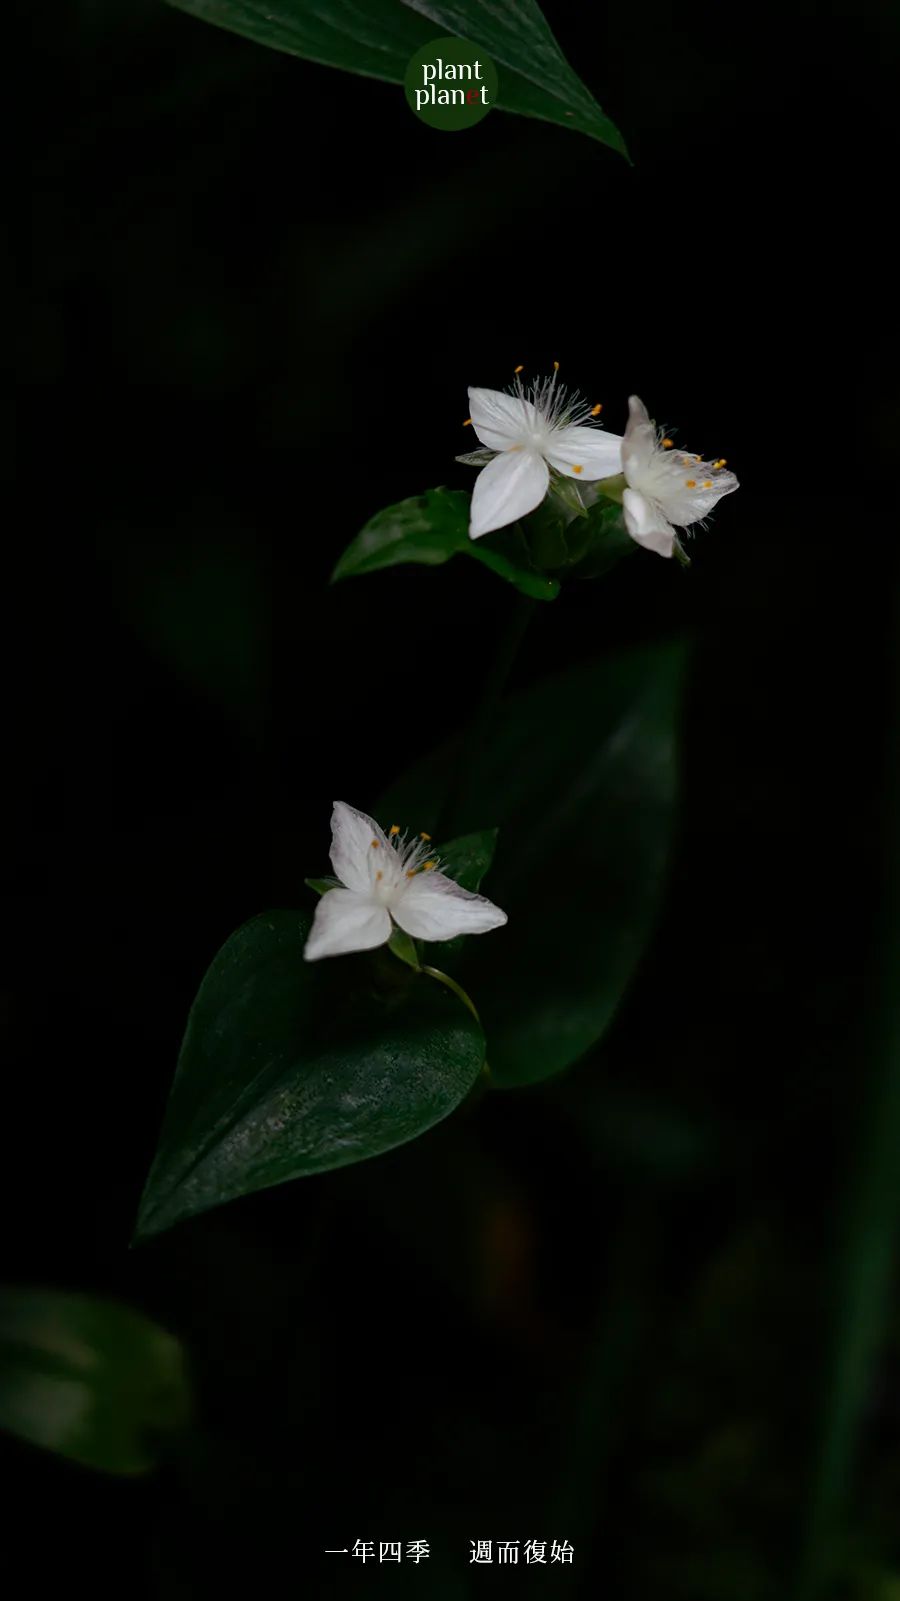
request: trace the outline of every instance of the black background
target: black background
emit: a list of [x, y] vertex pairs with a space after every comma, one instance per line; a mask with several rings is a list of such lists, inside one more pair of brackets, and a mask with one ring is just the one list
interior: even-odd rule
[[[283, 57], [154, 4], [51, 6], [36, 26], [28, 66], [33, 127], [30, 252], [11, 331], [23, 350], [3, 591], [8, 763], [2, 982], [8, 1116], [3, 1167], [6, 1279], [110, 1292], [144, 1308], [188, 1341], [204, 1428], [185, 1458], [148, 1483], [118, 1484], [3, 1441], [19, 1510], [46, 1532], [27, 1546], [32, 1586], [82, 1572], [99, 1591], [174, 1598], [242, 1590], [465, 1597], [506, 1577], [467, 1570], [470, 1538], [576, 1538], [573, 1594], [762, 1601], [788, 1593], [816, 1445], [834, 1237], [871, 1055], [881, 921], [896, 515], [887, 472], [896, 423], [891, 194], [897, 20], [879, 5], [582, 7], [548, 0], [546, 13], [567, 56], [626, 135], [635, 165], [565, 130], [496, 113], [454, 137], [419, 125], [398, 89]], [[471, 484], [456, 464], [469, 382], [502, 388], [516, 363], [539, 373], [555, 358], [619, 433], [632, 390], [694, 450], [726, 457], [742, 481], [694, 549], [690, 573], [641, 552], [602, 583], [572, 586], [536, 620], [516, 680], [634, 642], [688, 632], [695, 644], [684, 732], [686, 787], [670, 888], [656, 939], [605, 1045], [555, 1086], [488, 1098], [473, 1119], [363, 1168], [249, 1199], [132, 1253], [127, 1247], [190, 1000], [213, 953], [237, 923], [267, 906], [301, 904], [303, 874], [325, 870], [332, 797], [369, 809], [395, 773], [466, 716], [511, 599], [494, 576], [465, 561], [326, 587], [336, 556], [375, 509], [436, 483]], [[869, 1572], [899, 1559], [895, 1518], [880, 1509], [900, 1455], [900, 1377], [894, 1356], [879, 1367], [850, 1515], [852, 1552], [830, 1594], [881, 1601]], [[356, 1539], [429, 1537], [439, 1554], [428, 1573], [349, 1570], [318, 1552]], [[627, 1133], [659, 1099], [697, 1159], [672, 1162]], [[610, 1134], [600, 1090], [618, 1105], [627, 1135]], [[562, 1594], [561, 1569], [516, 1580]], [[578, 840], [560, 840], [560, 872], [577, 871]]]

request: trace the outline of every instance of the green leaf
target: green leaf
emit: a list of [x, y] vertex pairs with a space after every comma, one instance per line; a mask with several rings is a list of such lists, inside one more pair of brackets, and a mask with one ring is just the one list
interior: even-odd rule
[[157, 1154], [142, 1198], [136, 1236], [144, 1239], [183, 1219], [262, 1188], [369, 1158], [413, 1139], [444, 1118], [463, 1100], [477, 1077], [484, 1058], [483, 1037], [476, 1021], [458, 1001], [424, 976], [408, 971], [383, 952], [304, 963], [303, 950], [311, 919], [306, 912], [280, 910], [257, 917], [231, 935], [206, 974], [190, 1014]]
[[[653, 926], [662, 890], [676, 798], [676, 739], [683, 664], [682, 648], [667, 644], [577, 669], [510, 699], [474, 769], [468, 789], [479, 812], [497, 818], [502, 833], [490, 884], [490, 897], [509, 914], [507, 927], [469, 940], [455, 974], [478, 1001], [494, 1083], [515, 1085], [546, 1078], [566, 1068], [603, 1035], [636, 968]], [[412, 770], [384, 800], [387, 813], [428, 820], [438, 814], [459, 751], [453, 742]]]
[[5, 1286], [0, 1292], [0, 1426], [23, 1439], [90, 1467], [121, 1475], [135, 1475], [151, 1469], [159, 1459], [166, 1436], [184, 1426], [190, 1409], [182, 1351], [177, 1341], [145, 1317], [125, 1307], [83, 1295]]
[[585, 521], [571, 525], [567, 533], [570, 566], [566, 575], [577, 578], [594, 578], [602, 576], [615, 567], [622, 558], [633, 553], [639, 548], [626, 530], [622, 505], [606, 499], [598, 499], [588, 510]]
[[415, 940], [403, 930], [395, 926], [387, 947], [400, 960], [416, 971], [422, 971]]
[[305, 884], [317, 894], [321, 896], [327, 893], [332, 889], [341, 887], [340, 880], [332, 876], [326, 876], [318, 878], [308, 877], [304, 880]]
[[505, 110], [559, 124], [581, 132], [628, 156], [622, 136], [566, 61], [535, 0], [496, 0], [488, 6], [479, 0], [319, 0], [315, 7], [305, 0], [171, 0], [182, 10], [275, 49], [356, 73], [402, 84], [411, 55], [441, 34], [464, 38], [484, 49], [499, 67], [498, 105]]
[[446, 844], [437, 847], [441, 872], [472, 892], [478, 891], [482, 880], [490, 867], [494, 857], [499, 832], [497, 828], [490, 828], [455, 838]]
[[440, 565], [459, 553], [476, 559], [530, 597], [549, 601], [559, 593], [559, 583], [534, 569], [521, 530], [516, 526], [473, 542], [468, 533], [470, 495], [441, 487], [407, 499], [378, 512], [347, 547], [332, 573], [332, 582], [404, 563]]

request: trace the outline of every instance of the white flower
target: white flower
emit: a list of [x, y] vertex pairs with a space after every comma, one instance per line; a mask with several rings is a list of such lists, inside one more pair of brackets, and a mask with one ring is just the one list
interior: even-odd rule
[[558, 363], [551, 378], [534, 383], [527, 393], [518, 375], [510, 392], [469, 387], [470, 421], [482, 445], [497, 453], [477, 478], [472, 496], [469, 533], [472, 540], [513, 522], [534, 510], [547, 495], [550, 468], [565, 476], [590, 482], [620, 473], [620, 438], [601, 431], [600, 425], [592, 422], [601, 408], [589, 405], [557, 383]]
[[723, 471], [725, 460], [711, 462], [675, 448], [650, 419], [645, 407], [637, 396], [629, 399], [629, 420], [622, 445], [622, 465], [627, 485], [623, 494], [623, 509], [627, 531], [636, 542], [668, 558], [673, 554], [676, 527], [685, 528], [705, 517], [720, 498], [739, 487], [734, 473]]
[[337, 800], [332, 813], [331, 864], [342, 886], [330, 890], [321, 897], [304, 951], [305, 960], [375, 948], [390, 939], [394, 922], [411, 937], [434, 942], [487, 931], [507, 923], [506, 914], [484, 897], [468, 891], [437, 870], [427, 834], [409, 842], [394, 825], [387, 836], [369, 816]]

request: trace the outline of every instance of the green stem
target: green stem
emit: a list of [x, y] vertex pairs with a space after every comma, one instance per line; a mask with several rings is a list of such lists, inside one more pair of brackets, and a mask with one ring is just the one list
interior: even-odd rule
[[[845, 1504], [858, 1451], [875, 1367], [887, 1328], [900, 1224], [900, 1003], [896, 980], [900, 946], [900, 761], [894, 750], [890, 751], [885, 813], [887, 837], [882, 957], [873, 995], [874, 1031], [871, 1041], [873, 1061], [836, 1249], [834, 1311], [826, 1379], [823, 1423], [817, 1445], [795, 1595], [797, 1601], [811, 1601], [829, 1591], [833, 1555], [841, 1543]], [[895, 730], [900, 712], [900, 672], [893, 705], [888, 708], [888, 727]]]
[[472, 775], [492, 729], [499, 705], [522, 641], [538, 603], [530, 597], [517, 593], [506, 627], [501, 635], [495, 655], [487, 673], [473, 717], [463, 737], [455, 759], [454, 774], [448, 787], [442, 810], [434, 830], [435, 838], [445, 840], [459, 832], [469, 796]]
[[451, 977], [442, 971], [427, 965], [423, 965], [421, 971], [429, 976], [442, 983], [454, 993], [468, 1009], [480, 1025], [480, 1017], [474, 1004], [467, 992]]
[[653, 1316], [654, 1294], [664, 1242], [664, 1211], [657, 1196], [640, 1193], [626, 1197], [623, 1217], [613, 1251], [608, 1280], [587, 1349], [585, 1371], [574, 1420], [572, 1439], [548, 1520], [573, 1531], [568, 1535], [580, 1553], [583, 1567], [589, 1563], [592, 1546], [602, 1540], [612, 1460], [632, 1414], [634, 1375]]

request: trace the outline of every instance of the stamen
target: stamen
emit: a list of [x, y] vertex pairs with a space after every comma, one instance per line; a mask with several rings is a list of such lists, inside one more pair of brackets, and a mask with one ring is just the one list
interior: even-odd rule
[[419, 836], [423, 840], [430, 841], [432, 837], [429, 833], [422, 831]]
[[400, 832], [400, 827], [396, 824], [392, 824], [389, 830], [389, 834], [391, 838], [397, 836]]
[[523, 369], [524, 364], [520, 364], [514, 368], [514, 374], [516, 375], [520, 374]]
[[378, 870], [376, 874], [376, 881], [378, 882], [382, 881], [384, 875], [382, 870]]
[[664, 437], [661, 442], [663, 449], [669, 449], [673, 448], [673, 443], [672, 438]]
[[706, 489], [713, 487], [713, 480], [705, 480], [702, 486]]
[[416, 874], [417, 870], [415, 869], [407, 870], [407, 871], [405, 876], [409, 879], [412, 879]]
[[462, 426], [464, 427], [472, 425], [472, 418], [468, 418], [463, 421]]
[[581, 473], [583, 470], [583, 464], [579, 465], [573, 463], [572, 471], [577, 474]]
[[599, 415], [603, 408], [602, 403], [598, 403], [591, 408], [590, 415], [595, 416]]
[[716, 469], [721, 469], [727, 465], [726, 458], [720, 458], [713, 463], [713, 467]]
[[378, 839], [373, 839], [371, 842], [371, 848], [380, 848], [380, 843]]
[[692, 479], [686, 480], [686, 485], [689, 489], [693, 489], [696, 485], [696, 480]]
[[434, 870], [437, 865], [437, 861], [434, 859], [426, 861], [423, 865], [422, 870], [427, 871]]
[[553, 362], [553, 368], [556, 373], [559, 369], [560, 364], [556, 359]]

